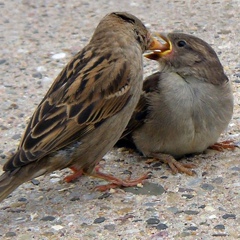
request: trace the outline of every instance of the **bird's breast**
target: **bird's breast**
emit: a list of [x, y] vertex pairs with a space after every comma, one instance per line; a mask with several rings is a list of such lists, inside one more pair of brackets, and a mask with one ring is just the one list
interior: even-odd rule
[[159, 82], [159, 91], [153, 92], [148, 99], [149, 105], [149, 116], [144, 125], [133, 135], [136, 140], [136, 144], [147, 155], [153, 151], [158, 151], [168, 153], [176, 156], [180, 156], [188, 153], [201, 152], [205, 150], [210, 145], [216, 142], [222, 131], [227, 127], [232, 115], [232, 103], [231, 90], [226, 89], [202, 82], [197, 82], [193, 80], [191, 83], [175, 78], [166, 78]]

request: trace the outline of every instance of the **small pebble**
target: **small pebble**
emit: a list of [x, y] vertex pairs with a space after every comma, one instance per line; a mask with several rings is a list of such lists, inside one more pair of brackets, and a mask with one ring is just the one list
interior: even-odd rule
[[205, 210], [211, 212], [215, 211], [215, 208], [211, 207], [213, 206], [207, 205], [205, 208]]
[[194, 195], [188, 194], [182, 194], [182, 198], [183, 197], [187, 199], [191, 199], [195, 196]]
[[231, 30], [227, 30], [223, 29], [218, 32], [216, 33], [221, 34], [230, 34], [231, 32]]
[[12, 139], [17, 140], [21, 138], [21, 135], [20, 134], [16, 134], [12, 136]]
[[214, 229], [223, 230], [225, 229], [225, 226], [221, 224], [214, 226]]
[[161, 170], [160, 166], [162, 166], [162, 163], [160, 162], [156, 162], [158, 163], [154, 163], [152, 166], [154, 169], [155, 171], [156, 169]]
[[53, 81], [52, 80], [52, 79], [48, 77], [44, 77], [42, 80], [43, 84], [45, 83], [48, 84]]
[[80, 197], [79, 196], [75, 196], [71, 198], [70, 201], [79, 201], [80, 199]]
[[222, 211], [226, 212], [225, 208], [221, 207], [217, 208], [221, 211]]
[[156, 205], [156, 203], [154, 202], [147, 202], [142, 205], [146, 206], [151, 207]]
[[94, 221], [95, 224], [98, 224], [103, 222], [107, 219], [104, 217], [98, 217], [100, 218], [96, 218]]
[[192, 233], [188, 232], [185, 231], [181, 233], [176, 236], [177, 238], [181, 237], [179, 238], [184, 238], [191, 235], [191, 234]]
[[105, 193], [98, 197], [98, 199], [105, 199], [109, 197], [110, 195], [111, 197], [111, 193], [107, 192], [105, 192]]
[[16, 236], [16, 233], [14, 232], [7, 232], [5, 235], [5, 237], [12, 237]]
[[206, 183], [203, 183], [203, 185], [202, 183], [200, 187], [205, 190], [210, 191], [212, 191], [214, 188], [214, 186], [210, 184]]
[[122, 174], [126, 174], [131, 175], [132, 173], [132, 172], [128, 170], [124, 170], [122, 173]]
[[40, 181], [36, 179], [32, 179], [31, 182], [35, 185], [39, 185], [40, 183]]
[[0, 59], [0, 65], [5, 63], [7, 61], [4, 59]]
[[32, 76], [34, 78], [42, 79], [42, 74], [39, 72], [35, 73], [33, 73]]
[[218, 177], [212, 180], [212, 182], [216, 184], [222, 184], [223, 182], [223, 178], [222, 177]]
[[167, 229], [169, 227], [165, 224], [161, 223], [156, 226], [155, 227], [156, 229], [161, 230]]
[[114, 231], [116, 229], [116, 225], [114, 224], [107, 224], [109, 225], [104, 225], [104, 229], [108, 230], [109, 231]]
[[237, 166], [230, 168], [230, 170], [235, 171], [240, 171], [240, 167], [235, 167]]
[[[24, 217], [19, 217], [15, 219], [16, 222], [21, 223], [26, 222], [27, 219]], [[18, 212], [18, 209], [17, 211], [13, 211], [17, 213], [18, 213], [22, 211], [20, 208]]]
[[59, 53], [52, 55], [52, 59], [59, 60], [57, 59], [62, 59], [66, 57], [66, 53]]
[[36, 70], [39, 72], [44, 72], [48, 70], [43, 66], [39, 66], [39, 68], [38, 66]]
[[136, 219], [131, 222], [142, 222], [144, 220], [140, 219]]
[[144, 210], [151, 212], [155, 212], [157, 210], [154, 208], [149, 208], [151, 207], [147, 208]]
[[51, 178], [50, 181], [52, 183], [56, 183], [61, 181], [61, 178]]
[[19, 198], [18, 201], [21, 202], [27, 202], [27, 199], [25, 198]]
[[139, 233], [140, 230], [137, 228], [132, 228], [130, 229], [124, 231], [124, 232], [127, 236], [128, 234], [132, 236], [137, 233]]
[[135, 187], [128, 187], [124, 189], [126, 192], [130, 192], [137, 195], [160, 195], [164, 193], [165, 191], [165, 189], [159, 184], [147, 182], [143, 185], [144, 186], [139, 188]]
[[207, 176], [208, 174], [208, 172], [202, 172], [202, 176]]
[[57, 231], [63, 229], [64, 227], [60, 225], [55, 225], [51, 227], [53, 228], [53, 229]]
[[192, 179], [188, 182], [188, 186], [193, 187], [197, 186], [202, 182], [202, 178], [194, 178], [196, 179]]
[[158, 224], [160, 221], [159, 219], [155, 218], [148, 218], [150, 219], [146, 220], [147, 224], [150, 225]]
[[[52, 232], [48, 231], [43, 233], [44, 236], [49, 237], [53, 236], [55, 234]], [[52, 238], [50, 238], [50, 239], [51, 239]]]
[[236, 219], [236, 215], [234, 214], [225, 214], [221, 217], [224, 219]]
[[227, 235], [228, 234], [220, 233], [218, 234], [214, 234], [211, 236], [216, 237], [226, 237]]
[[217, 217], [217, 216], [213, 214], [214, 215], [211, 215], [207, 218], [212, 219], [216, 219]]
[[167, 209], [167, 210], [175, 214], [176, 213], [180, 210], [176, 207], [170, 207], [168, 208]]
[[39, 220], [46, 221], [51, 221], [55, 220], [55, 217], [51, 216], [46, 216], [42, 218]]
[[51, 175], [50, 173], [50, 178], [60, 178], [61, 176], [59, 174], [53, 173]]
[[181, 186], [178, 190], [178, 192], [190, 192], [188, 193], [195, 191], [193, 189], [187, 188], [181, 188]]
[[188, 215], [196, 215], [200, 212], [199, 211], [189, 210], [185, 210], [184, 213]]
[[198, 228], [195, 226], [191, 226], [185, 229], [191, 231], [196, 231]]
[[167, 176], [162, 176], [159, 178], [163, 179], [167, 179], [169, 177]]
[[32, 240], [32, 236], [30, 234], [26, 233], [25, 234], [21, 234], [18, 238], [18, 240]]
[[206, 222], [200, 222], [199, 226], [200, 225], [207, 226], [210, 226], [210, 224]]

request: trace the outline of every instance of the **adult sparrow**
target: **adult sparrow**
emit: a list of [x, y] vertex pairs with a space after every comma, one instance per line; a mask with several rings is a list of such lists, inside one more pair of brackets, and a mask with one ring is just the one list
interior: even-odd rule
[[193, 172], [189, 168], [194, 166], [191, 164], [181, 164], [173, 158], [179, 158], [187, 154], [196, 153], [200, 153], [216, 142], [220, 135], [227, 127], [233, 113], [233, 96], [230, 83], [216, 54], [212, 47], [204, 41], [194, 36], [181, 33], [170, 33], [167, 35], [159, 34], [159, 36], [165, 43], [161, 52], [154, 51], [146, 55], [147, 58], [157, 60], [160, 66], [160, 71], [146, 78], [143, 85], [143, 91], [138, 104], [121, 138], [126, 139], [136, 146], [136, 147], [144, 156], [151, 157], [161, 160], [169, 164], [174, 172], [184, 172], [192, 176]]
[[[0, 179], [0, 201], [7, 197], [11, 192], [21, 184], [31, 179], [69, 166], [75, 173], [65, 179], [70, 182], [82, 173], [91, 173], [95, 166], [119, 138], [124, 130], [139, 99], [141, 91], [143, 74], [142, 53], [147, 50], [161, 49], [162, 45], [154, 39], [140, 20], [133, 15], [123, 12], [115, 12], [107, 15], [100, 21], [88, 45], [78, 52], [60, 73], [35, 111], [27, 127], [16, 152], [6, 163], [3, 168], [4, 172]], [[114, 184], [118, 180], [114, 179]]]

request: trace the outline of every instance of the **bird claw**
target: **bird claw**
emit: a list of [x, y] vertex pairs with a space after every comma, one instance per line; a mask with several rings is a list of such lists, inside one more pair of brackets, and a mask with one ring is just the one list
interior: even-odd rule
[[73, 181], [82, 176], [83, 175], [83, 171], [81, 170], [79, 170], [73, 167], [70, 167], [70, 168], [73, 172], [73, 173], [69, 175], [64, 178], [64, 181], [68, 183]]
[[174, 174], [176, 174], [180, 172], [180, 173], [184, 173], [190, 176], [192, 176], [196, 173], [190, 169], [196, 167], [196, 165], [189, 163], [181, 163], [174, 159], [172, 160], [171, 160], [167, 162], [166, 162], [169, 166]]
[[91, 174], [91, 176], [103, 179], [110, 182], [109, 184], [99, 186], [95, 187], [95, 190], [101, 191], [105, 191], [110, 189], [113, 188], [130, 187], [135, 186], [139, 184], [142, 184], [144, 180], [148, 178], [148, 173], [145, 174], [139, 178], [134, 180], [130, 180], [130, 177], [126, 179], [121, 179], [117, 178], [112, 175], [110, 175], [100, 172], [98, 165], [95, 169], [95, 173]]
[[225, 141], [221, 141], [223, 142], [216, 143], [208, 148], [221, 152], [224, 151], [224, 149], [233, 150], [238, 146], [234, 143], [235, 142], [231, 140], [227, 140]]
[[181, 163], [179, 162], [170, 155], [166, 154], [159, 153], [154, 153], [153, 156], [154, 158], [150, 161], [151, 160], [147, 160], [147, 163], [151, 163], [155, 161], [161, 161], [168, 165], [174, 174], [180, 173], [184, 173], [190, 176], [192, 176], [196, 173], [190, 168], [195, 168], [196, 166], [196, 165], [189, 163]]

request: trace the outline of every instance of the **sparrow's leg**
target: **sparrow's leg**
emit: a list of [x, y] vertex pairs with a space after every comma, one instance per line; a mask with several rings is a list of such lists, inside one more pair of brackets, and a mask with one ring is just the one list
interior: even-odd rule
[[218, 151], [224, 151], [224, 149], [234, 150], [237, 146], [237, 145], [233, 143], [235, 142], [231, 140], [227, 140], [222, 142], [216, 143], [208, 148]]
[[188, 175], [193, 176], [195, 172], [190, 169], [196, 167], [194, 164], [188, 163], [181, 163], [175, 159], [175, 158], [168, 154], [158, 153], [153, 153], [152, 156], [155, 159], [151, 159], [146, 162], [147, 163], [155, 162], [156, 161], [160, 161], [165, 163], [168, 164], [171, 169], [173, 173], [174, 174], [181, 173], [185, 173]]
[[148, 173], [144, 174], [143, 176], [139, 178], [134, 180], [130, 180], [130, 176], [129, 178], [124, 180], [120, 179], [117, 178], [112, 175], [110, 175], [100, 172], [100, 167], [101, 166], [97, 165], [94, 170], [92, 174], [91, 172], [91, 176], [98, 178], [100, 178], [110, 182], [110, 184], [98, 186], [97, 185], [96, 190], [100, 191], [104, 191], [108, 190], [112, 188], [123, 187], [128, 187], [135, 186], [141, 183], [143, 183], [144, 180], [148, 178]]
[[68, 183], [71, 182], [76, 179], [82, 176], [83, 175], [83, 171], [81, 170], [77, 170], [76, 168], [72, 167], [69, 168], [73, 171], [73, 173], [65, 177], [64, 180], [65, 181]]
[[129, 178], [124, 180], [120, 179], [117, 178], [112, 175], [110, 175], [100, 172], [100, 165], [96, 165], [93, 172], [91, 174], [85, 173], [81, 170], [77, 170], [76, 168], [72, 167], [69, 168], [73, 171], [73, 174], [69, 175], [64, 178], [64, 181], [68, 182], [68, 183], [82, 176], [83, 175], [88, 175], [94, 177], [103, 179], [111, 183], [109, 184], [98, 186], [97, 185], [96, 190], [100, 191], [104, 191], [108, 190], [112, 188], [123, 187], [128, 187], [135, 186], [138, 184], [144, 182], [142, 181], [148, 178], [148, 173], [145, 174], [141, 177], [135, 180], [130, 180], [130, 176]]

